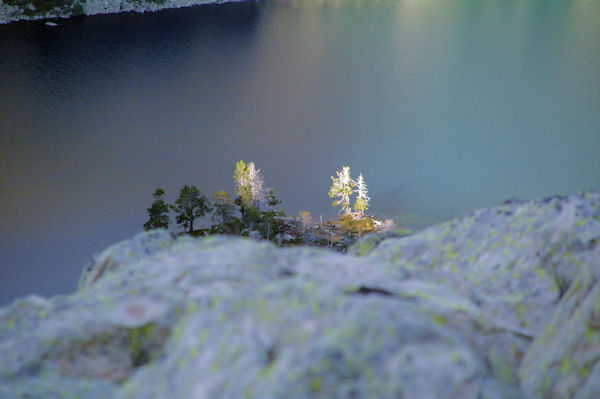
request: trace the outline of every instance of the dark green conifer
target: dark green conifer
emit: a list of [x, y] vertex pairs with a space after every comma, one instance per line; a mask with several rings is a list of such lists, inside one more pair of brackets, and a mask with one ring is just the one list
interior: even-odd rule
[[150, 208], [146, 208], [150, 219], [143, 225], [144, 230], [159, 229], [159, 228], [166, 229], [168, 228], [170, 223], [169, 212], [169, 207], [163, 199], [165, 192], [163, 189], [159, 188], [152, 194], [155, 199]]
[[199, 189], [195, 186], [191, 186], [185, 185], [181, 190], [178, 198], [172, 206], [171, 204], [171, 208], [176, 214], [176, 222], [184, 228], [184, 232], [191, 233], [194, 231], [194, 221], [212, 210], [208, 199], [202, 195]]

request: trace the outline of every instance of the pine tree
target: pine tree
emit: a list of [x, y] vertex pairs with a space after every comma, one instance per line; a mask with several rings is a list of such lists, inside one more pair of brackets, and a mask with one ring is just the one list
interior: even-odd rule
[[212, 220], [218, 224], [216, 228], [218, 233], [234, 233], [236, 225], [240, 223], [235, 214], [235, 207], [232, 202], [229, 194], [225, 190], [216, 191], [213, 197], [213, 203], [214, 211]]
[[171, 208], [176, 214], [176, 222], [184, 227], [184, 231], [190, 233], [194, 231], [194, 221], [212, 210], [208, 199], [201, 194], [200, 190], [195, 186], [191, 186], [185, 185], [181, 190], [178, 198], [172, 206], [171, 204]]
[[252, 198], [252, 205], [258, 209], [261, 209], [261, 205], [265, 205], [267, 202], [267, 195], [266, 190], [264, 186], [264, 179], [260, 170], [261, 169], [256, 168], [254, 162], [250, 162], [248, 165], [248, 178], [250, 186], [250, 190]]
[[275, 194], [275, 190], [273, 188], [269, 188], [271, 189], [268, 189], [268, 205], [271, 210], [274, 210], [276, 206], [282, 203], [283, 202], [276, 198]]
[[163, 199], [165, 192], [163, 189], [159, 188], [152, 194], [155, 199], [150, 208], [146, 208], [150, 219], [143, 225], [144, 230], [158, 229], [160, 228], [167, 229], [170, 223], [170, 219], [168, 214], [169, 210], [169, 206], [167, 204]]
[[331, 198], [338, 197], [339, 199], [334, 201], [331, 205], [336, 206], [340, 205], [345, 214], [350, 214], [351, 212], [350, 200], [349, 198], [356, 184], [350, 176], [350, 168], [347, 166], [343, 166], [341, 171], [337, 171], [337, 178], [331, 177], [333, 183], [328, 193]]
[[367, 196], [368, 192], [366, 184], [363, 177], [362, 173], [360, 173], [357, 181], [356, 182], [356, 188], [355, 192], [358, 193], [357, 199], [354, 205], [354, 209], [358, 212], [358, 218], [362, 220], [364, 213], [368, 209], [370, 198]]
[[242, 214], [244, 208], [251, 206], [252, 200], [252, 191], [250, 183], [250, 170], [248, 166], [243, 160], [236, 163], [236, 167], [234, 173], [234, 178], [236, 186], [235, 188], [235, 192], [238, 196], [235, 203], [238, 203], [242, 209]]

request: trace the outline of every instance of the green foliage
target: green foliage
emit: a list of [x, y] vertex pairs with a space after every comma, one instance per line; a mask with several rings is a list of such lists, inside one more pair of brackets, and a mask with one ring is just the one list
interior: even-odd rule
[[217, 190], [213, 196], [213, 202], [215, 205], [218, 204], [222, 204], [222, 205], [231, 203], [231, 198], [228, 192], [224, 190], [219, 190], [218, 192]]
[[331, 177], [332, 181], [332, 186], [331, 186], [328, 194], [331, 198], [338, 197], [338, 200], [333, 201], [332, 206], [341, 206], [345, 214], [351, 213], [351, 209], [349, 197], [354, 193], [355, 182], [350, 178], [350, 168], [347, 166], [343, 166], [341, 171], [337, 171], [337, 177]]
[[146, 208], [150, 219], [143, 225], [144, 230], [158, 229], [160, 228], [167, 229], [170, 223], [170, 219], [168, 214], [169, 210], [169, 206], [167, 204], [163, 199], [165, 192], [163, 189], [159, 188], [152, 194], [155, 199], [150, 208]]
[[271, 189], [268, 190], [268, 206], [273, 209], [278, 205], [282, 203], [282, 201], [278, 200], [275, 195], [275, 190], [271, 188]]
[[[348, 241], [374, 230], [374, 222], [369, 218], [361, 218], [368, 206], [367, 189], [361, 174], [356, 182], [350, 177], [350, 168], [345, 166], [337, 173], [337, 177], [331, 177], [333, 183], [329, 191], [329, 197], [337, 197], [333, 204], [340, 205], [345, 214], [336, 222], [331, 222], [327, 233], [329, 237], [322, 237], [322, 228], [312, 231], [312, 221], [309, 211], [300, 211], [298, 215], [302, 225], [300, 230], [296, 224], [286, 225], [283, 209], [274, 210], [282, 202], [276, 198], [274, 189], [268, 189], [266, 195], [262, 187], [262, 177], [252, 161], [247, 164], [241, 160], [236, 163], [233, 176], [236, 184], [235, 191], [237, 195], [234, 202], [227, 191], [219, 190], [214, 193], [212, 207], [210, 201], [202, 195], [197, 187], [185, 185], [180, 191], [178, 199], [171, 205], [166, 204], [162, 198], [165, 190], [157, 189], [154, 194], [155, 201], [148, 211], [151, 219], [144, 225], [144, 229], [167, 228], [169, 224], [168, 211], [175, 211], [177, 224], [183, 227], [184, 232], [193, 236], [202, 236], [210, 234], [233, 234], [256, 237], [261, 236], [266, 239], [273, 240], [280, 234], [290, 234], [292, 238], [286, 236], [282, 240], [286, 243], [292, 242], [323, 246], [330, 246], [338, 250], [345, 250]], [[212, 217], [213, 225], [209, 228], [194, 231], [194, 223], [196, 219], [205, 215], [213, 211]], [[357, 212], [353, 213], [349, 198], [355, 191], [356, 186], [359, 197], [354, 206]], [[259, 205], [268, 204], [268, 211], [264, 211]], [[254, 196], [261, 199], [257, 201]]]
[[262, 212], [257, 208], [253, 206], [248, 206], [250, 207], [244, 208], [244, 214], [243, 212], [242, 222], [246, 228], [247, 228], [251, 231], [261, 222]]
[[361, 198], [358, 198], [355, 203], [354, 205], [354, 209], [362, 216], [367, 209], [368, 209], [368, 205], [365, 199]]
[[276, 217], [276, 213], [273, 211], [269, 211], [265, 212], [261, 212], [260, 219], [257, 226], [257, 230], [261, 233], [262, 237], [269, 240], [273, 239], [280, 231], [280, 223]]
[[235, 180], [237, 184], [239, 182], [242, 186], [246, 183], [249, 178], [249, 169], [246, 163], [242, 160], [241, 160], [237, 162], [236, 163], [236, 167], [234, 171], [234, 180]]
[[210, 230], [210, 234], [232, 234], [239, 235], [242, 231], [244, 227], [240, 219], [236, 217], [226, 223], [223, 223], [212, 226]]
[[374, 231], [374, 227], [373, 223], [371, 219], [367, 217], [362, 219], [355, 220], [351, 215], [344, 215], [340, 217], [340, 226], [343, 233], [348, 235], [352, 237], [359, 236]]
[[211, 228], [211, 233], [221, 233], [230, 234], [239, 233], [241, 230], [241, 221], [235, 216], [236, 212], [235, 205], [232, 203], [230, 195], [224, 190], [216, 191], [213, 197], [213, 220], [218, 224]]
[[[264, 212], [253, 206], [244, 206], [239, 196], [234, 202], [240, 207], [241, 219], [235, 218], [225, 225], [220, 227], [216, 225], [214, 231], [217, 232], [226, 232], [239, 234], [244, 227], [248, 231], [259, 231], [262, 237], [269, 240], [279, 233], [280, 229], [280, 223], [277, 218], [277, 213], [271, 210]], [[228, 230], [226, 231], [220, 231], [221, 228]]]
[[250, 207], [252, 200], [252, 192], [250, 182], [250, 168], [242, 159], [236, 163], [236, 167], [234, 173], [234, 179], [236, 183], [235, 193], [238, 195], [240, 206], [246, 208]]
[[245, 206], [241, 196], [237, 196], [234, 201], [234, 204], [238, 206], [241, 217], [241, 221], [243, 225], [244, 224], [245, 216], [247, 209], [247, 207]]
[[210, 202], [205, 196], [201, 195], [200, 190], [195, 186], [191, 186], [185, 185], [181, 190], [178, 198], [172, 206], [171, 204], [171, 208], [176, 214], [176, 222], [183, 227], [185, 232], [191, 233], [194, 229], [193, 226], [195, 219], [205, 215], [206, 213], [211, 211]]
[[354, 205], [354, 208], [358, 215], [358, 219], [363, 219], [364, 213], [368, 208], [370, 199], [367, 194], [368, 194], [368, 190], [365, 182], [362, 173], [360, 173], [358, 178], [356, 181], [356, 188], [355, 192], [359, 195]]

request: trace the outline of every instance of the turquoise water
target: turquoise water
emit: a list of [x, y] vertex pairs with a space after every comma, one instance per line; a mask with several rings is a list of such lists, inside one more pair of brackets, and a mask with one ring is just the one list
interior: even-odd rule
[[0, 204], [0, 301], [31, 292], [47, 294], [72, 290], [81, 266], [92, 253], [140, 230], [155, 187], [164, 187], [171, 202], [184, 184], [195, 184], [208, 196], [220, 188], [233, 192], [232, 174], [236, 160], [253, 161], [262, 169], [267, 185], [276, 189], [289, 215], [305, 209], [315, 215], [336, 213], [327, 196], [331, 176], [345, 164], [364, 175], [372, 198], [372, 211], [417, 226], [458, 216], [472, 209], [497, 204], [509, 198], [528, 199], [600, 187], [600, 1], [496, 1], [474, 0], [322, 1], [308, 0], [291, 2], [266, 1], [175, 10], [152, 14], [121, 14], [60, 21], [55, 29], [40, 22], [0, 26], [0, 174], [2, 197]]

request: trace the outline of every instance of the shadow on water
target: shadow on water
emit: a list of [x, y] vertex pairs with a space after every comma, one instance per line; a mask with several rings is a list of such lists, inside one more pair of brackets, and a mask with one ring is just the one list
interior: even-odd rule
[[[98, 248], [110, 244], [108, 240], [99, 245], [94, 240], [107, 225], [105, 232], [120, 230], [118, 217], [105, 222], [105, 227], [81, 228], [89, 216], [72, 207], [65, 213], [49, 211], [34, 204], [39, 199], [65, 210], [67, 206], [56, 196], [67, 195], [83, 206], [99, 196], [85, 191], [86, 180], [105, 194], [116, 188], [103, 186], [109, 168], [100, 164], [122, 150], [139, 163], [141, 155], [131, 153], [148, 129], [142, 127], [129, 146], [119, 140], [128, 138], [126, 121], [135, 117], [134, 109], [148, 109], [147, 98], [164, 98], [166, 104], [174, 102], [173, 98], [162, 94], [174, 91], [180, 75], [188, 76], [184, 68], [196, 68], [202, 73], [202, 66], [220, 68], [232, 53], [246, 53], [253, 45], [260, 20], [260, 9], [255, 2], [203, 6], [142, 14], [126, 13], [55, 20], [57, 27], [46, 26], [44, 21], [21, 22], [0, 26], [0, 171], [0, 186], [12, 195], [0, 203], [0, 216], [12, 219], [0, 228], [0, 305], [19, 295], [35, 291], [42, 294], [54, 293], [72, 289], [80, 264]], [[76, 246], [77, 255], [69, 254], [50, 239], [53, 229], [61, 229], [86, 244]], [[20, 263], [46, 265], [49, 258], [53, 259], [47, 273], [53, 273], [53, 282], [42, 288], [38, 273], [21, 267]], [[35, 221], [31, 230], [25, 231], [24, 207]], [[106, 109], [123, 109], [123, 118], [116, 117]], [[119, 174], [135, 180], [128, 165]], [[69, 240], [61, 236], [61, 242], [70, 247]], [[114, 122], [114, 129], [105, 126]], [[155, 145], [162, 149], [169, 144]], [[164, 142], [173, 140], [165, 135]], [[140, 119], [150, 119], [145, 113]], [[143, 124], [137, 119], [131, 124]], [[153, 153], [145, 147], [143, 153]], [[71, 219], [80, 220], [74, 226]], [[162, 114], [154, 109], [153, 115]]]
[[[49, 134], [51, 130], [60, 131], [61, 137], [68, 134], [61, 115], [84, 112], [99, 107], [98, 99], [126, 84], [154, 84], [147, 79], [169, 80], [169, 73], [176, 75], [180, 66], [198, 59], [198, 53], [205, 63], [221, 67], [220, 60], [224, 53], [243, 53], [252, 47], [260, 18], [260, 9], [256, 2], [245, 2], [174, 9], [151, 13], [127, 13], [77, 17], [70, 19], [56, 19], [57, 27], [46, 26], [44, 21], [25, 21], [0, 26], [0, 94], [0, 156], [11, 147], [22, 146], [23, 123], [28, 126], [25, 132], [36, 135], [41, 146], [55, 144], [56, 134]], [[219, 42], [226, 43], [223, 47], [214, 44]]]
[[161, 54], [160, 59], [171, 62], [180, 57], [186, 57], [190, 49], [200, 47], [210, 47], [209, 43], [214, 42], [215, 38], [243, 48], [252, 42], [260, 17], [260, 8], [254, 1], [219, 5], [205, 5], [196, 7], [168, 10], [152, 13], [127, 13], [77, 17], [57, 20], [58, 27], [47, 27], [44, 21], [21, 22], [0, 26], [0, 55], [0, 72], [4, 74], [10, 71], [19, 73], [28, 68], [38, 80], [43, 82], [55, 76], [88, 76], [92, 71], [112, 70], [116, 67], [122, 68], [123, 64], [136, 64], [157, 61], [156, 52]]

